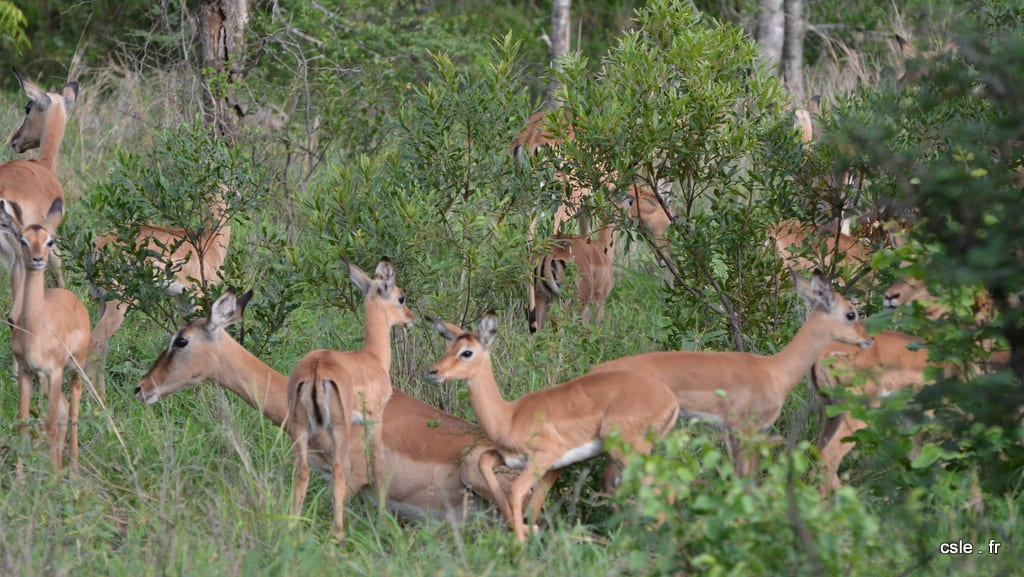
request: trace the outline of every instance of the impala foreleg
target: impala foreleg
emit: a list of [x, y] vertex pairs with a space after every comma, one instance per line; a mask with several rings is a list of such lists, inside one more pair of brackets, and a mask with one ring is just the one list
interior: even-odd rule
[[63, 371], [61, 366], [52, 371], [49, 376], [48, 391], [48, 411], [46, 425], [47, 434], [50, 445], [50, 453], [51, 463], [55, 471], [59, 472], [62, 468], [64, 445], [67, 439], [68, 425], [68, 403], [63, 394], [62, 388], [63, 380]]
[[549, 470], [535, 486], [531, 494], [526, 513], [531, 523], [535, 525], [538, 521], [545, 501], [552, 488], [565, 469]]
[[[83, 390], [82, 374], [76, 369], [73, 373], [71, 383], [70, 420], [69, 459], [71, 471], [76, 472], [78, 467], [79, 449], [79, 414], [80, 402]], [[79, 362], [75, 358], [73, 362]]]
[[466, 459], [471, 463], [475, 455], [477, 463], [475, 469], [475, 475], [471, 466], [469, 474], [464, 476], [464, 483], [493, 502], [501, 514], [509, 522], [513, 521], [508, 501], [507, 493], [508, 487], [501, 484], [495, 472], [495, 468], [501, 464], [502, 460], [499, 453], [492, 449], [476, 449]]
[[100, 318], [92, 332], [90, 341], [88, 366], [91, 379], [100, 398], [105, 398], [105, 367], [110, 339], [123, 323], [127, 312], [128, 304], [117, 300], [102, 301], [100, 306], [101, 314]]

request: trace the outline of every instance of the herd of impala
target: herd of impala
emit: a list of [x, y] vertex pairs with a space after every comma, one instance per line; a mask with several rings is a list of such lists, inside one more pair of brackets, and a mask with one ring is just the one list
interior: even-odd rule
[[[853, 373], [866, 375], [865, 393], [876, 398], [896, 388], [922, 385], [927, 352], [907, 348], [917, 340], [895, 332], [869, 337], [854, 308], [817, 269], [809, 279], [794, 271], [795, 290], [809, 306], [808, 317], [786, 348], [770, 356], [736, 352], [670, 351], [645, 353], [604, 362], [582, 376], [509, 402], [502, 397], [489, 357], [499, 325], [494, 314], [484, 315], [475, 333], [438, 319], [427, 319], [448, 343], [446, 354], [428, 371], [431, 381], [465, 381], [479, 428], [392, 388], [390, 328], [415, 322], [390, 260], [382, 258], [371, 276], [346, 260], [350, 279], [364, 294], [365, 344], [360, 351], [314, 350], [301, 359], [288, 377], [275, 371], [236, 342], [224, 329], [240, 320], [252, 294], [225, 290], [206, 315], [180, 328], [137, 386], [136, 396], [148, 405], [207, 379], [231, 391], [285, 429], [293, 441], [296, 464], [293, 509], [300, 516], [311, 467], [331, 480], [336, 539], [344, 538], [343, 507], [347, 495], [371, 488], [381, 506], [403, 517], [446, 516], [455, 520], [473, 502], [467, 489], [493, 503], [523, 541], [531, 533], [526, 520], [537, 516], [552, 485], [565, 467], [607, 453], [611, 459], [603, 488], [614, 491], [624, 462], [621, 448], [606, 449], [607, 436], [616, 434], [634, 451], [644, 454], [684, 416], [712, 423], [724, 431], [727, 449], [739, 474], [756, 475], [756, 454], [743, 447], [744, 442], [775, 423], [790, 392], [806, 375], [818, 389], [851, 384]], [[20, 397], [18, 414], [25, 436], [34, 378], [49, 397], [45, 425], [52, 464], [60, 471], [67, 442], [73, 471], [78, 461], [78, 416], [87, 364], [101, 381], [107, 343], [125, 316], [126, 302], [101, 302], [101, 320], [91, 333], [89, 311], [71, 290], [44, 287], [48, 263], [61, 286], [54, 236], [65, 207], [55, 169], [66, 121], [78, 95], [78, 83], [67, 83], [59, 94], [46, 92], [16, 72], [29, 102], [23, 124], [9, 141], [17, 153], [38, 147], [38, 158], [0, 164], [0, 252], [10, 270], [12, 301], [9, 323]], [[530, 332], [542, 329], [550, 303], [561, 295], [567, 269], [575, 268], [576, 296], [587, 320], [597, 321], [613, 284], [614, 224], [606, 223], [593, 234], [582, 222], [580, 235], [559, 234], [557, 227], [575, 214], [574, 204], [592, 192], [560, 175], [567, 192], [551, 239], [542, 245], [528, 293]], [[665, 186], [634, 185], [622, 194], [617, 207], [646, 234], [660, 263], [672, 266], [665, 231], [675, 219]], [[846, 437], [866, 424], [843, 415], [829, 423], [819, 443], [826, 476], [823, 493], [838, 487], [838, 462], [853, 445]], [[216, 228], [205, 241], [204, 272], [184, 268], [168, 291], [177, 292], [193, 278], [216, 279], [228, 248], [230, 229]], [[793, 250], [815, 234], [811, 228], [786, 221], [770, 231], [781, 256], [792, 267], [809, 269], [823, 264], [803, 261]], [[513, 154], [529, 157], [558, 144], [538, 113], [513, 143]], [[151, 247], [180, 246], [169, 258], [187, 264], [194, 246], [177, 242], [185, 236], [182, 230], [145, 226], [135, 242]], [[863, 244], [838, 232], [827, 239], [835, 258], [868, 259]], [[63, 372], [73, 371], [70, 403], [63, 394]], [[97, 250], [113, 240], [103, 236], [95, 241]], [[809, 119], [808, 111], [798, 111], [798, 122]], [[19, 457], [16, 475], [24, 475]]]

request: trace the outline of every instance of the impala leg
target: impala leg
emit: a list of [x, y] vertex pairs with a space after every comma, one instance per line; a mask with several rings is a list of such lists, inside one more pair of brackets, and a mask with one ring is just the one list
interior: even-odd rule
[[548, 494], [553, 486], [564, 470], [565, 469], [559, 469], [555, 470], [551, 470], [544, 474], [540, 481], [534, 488], [529, 501], [526, 514], [529, 518], [531, 523], [535, 523], [539, 520], [542, 508]]
[[[332, 485], [334, 516], [334, 524], [335, 538], [339, 543], [343, 541], [345, 536], [344, 529], [344, 508], [346, 496], [346, 483], [345, 462], [348, 452], [348, 439], [350, 435], [336, 427], [331, 429], [333, 450], [332, 477], [331, 481]], [[308, 478], [308, 467], [307, 469], [307, 480]]]
[[383, 431], [382, 423], [378, 420], [374, 422], [368, 422], [367, 425], [370, 435], [369, 439], [370, 443], [371, 455], [369, 466], [371, 476], [378, 499], [378, 512], [383, 515], [386, 511], [386, 506], [390, 477], [384, 454]]
[[[24, 444], [26, 447], [30, 446], [30, 437], [28, 423], [31, 402], [32, 390], [32, 375], [25, 363], [20, 363], [17, 380], [19, 389], [19, 398], [18, 419], [22, 434]], [[19, 453], [16, 463], [16, 478], [23, 478], [23, 466], [22, 459]]]
[[115, 300], [101, 302], [101, 316], [91, 334], [88, 365], [91, 379], [95, 386], [97, 392], [101, 398], [105, 398], [105, 367], [109, 341], [123, 323], [128, 309], [127, 303]]
[[867, 426], [865, 422], [853, 418], [848, 415], [843, 415], [839, 425], [833, 436], [821, 451], [821, 460], [825, 468], [825, 479], [821, 488], [821, 495], [824, 499], [842, 485], [838, 475], [838, 471], [843, 458], [854, 448], [855, 443], [842, 441], [842, 439]]
[[79, 410], [83, 387], [82, 376], [77, 370], [72, 374], [71, 389], [70, 414], [70, 428], [69, 451], [70, 468], [72, 472], [77, 472], [79, 452]]
[[[497, 451], [476, 449], [477, 459], [476, 474], [470, 469], [463, 479], [464, 483], [481, 493], [485, 493], [498, 509], [502, 515], [509, 523], [513, 520], [507, 497], [507, 487], [503, 487], [494, 471], [495, 467], [502, 461]], [[465, 461], [472, 462], [473, 456], [468, 456]]]
[[529, 466], [516, 478], [511, 487], [509, 498], [512, 521], [512, 528], [517, 538], [521, 543], [527, 541], [528, 533], [524, 521], [524, 501], [526, 496], [536, 483], [537, 479]]
[[308, 432], [304, 431], [295, 439], [296, 473], [296, 478], [293, 496], [293, 513], [295, 517], [300, 517], [309, 482], [310, 469], [308, 462]]
[[68, 403], [62, 393], [63, 371], [62, 366], [53, 370], [49, 376], [48, 391], [48, 412], [46, 426], [47, 434], [50, 445], [50, 455], [53, 468], [57, 473], [62, 469], [64, 445], [67, 439], [68, 423]]

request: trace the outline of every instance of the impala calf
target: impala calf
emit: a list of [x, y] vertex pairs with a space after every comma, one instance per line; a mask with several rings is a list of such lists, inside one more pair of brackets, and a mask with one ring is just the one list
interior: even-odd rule
[[[79, 405], [82, 392], [82, 373], [89, 341], [90, 323], [88, 311], [73, 293], [61, 288], [45, 288], [45, 271], [54, 243], [54, 229], [61, 220], [63, 209], [63, 199], [55, 198], [43, 223], [21, 227], [22, 214], [18, 204], [0, 199], [0, 228], [7, 234], [19, 229], [24, 271], [23, 301], [19, 316], [12, 326], [12, 347], [18, 368], [17, 380], [20, 394], [18, 416], [20, 423], [28, 422], [34, 376], [48, 397], [46, 428], [52, 465], [57, 472], [62, 468], [64, 444], [70, 427], [70, 468], [76, 471], [78, 462], [78, 427]], [[70, 412], [63, 391], [63, 374], [66, 364], [72, 367]]]
[[[463, 518], [466, 488], [497, 504], [503, 511], [509, 480], [506, 475], [496, 475], [488, 453], [493, 449], [481, 436], [476, 427], [395, 389], [385, 407], [382, 420], [384, 452], [384, 472], [388, 479], [386, 501], [387, 508], [403, 518], [446, 517], [454, 521]], [[171, 338], [170, 343], [139, 382], [135, 394], [141, 400], [150, 405], [179, 391], [207, 380], [236, 394], [277, 425], [284, 425], [288, 410], [288, 378], [261, 361], [232, 338], [224, 328], [241, 320], [252, 292], [238, 295], [230, 288], [214, 302], [207, 317], [194, 320], [177, 331]], [[359, 493], [369, 485], [366, 456], [361, 443], [350, 443], [348, 457], [351, 463], [350, 474], [346, 476], [349, 492]], [[321, 431], [310, 438], [309, 458], [313, 469], [324, 475], [330, 475], [333, 457], [330, 436]], [[355, 425], [352, 433], [361, 440], [364, 427]]]
[[[864, 395], [873, 401], [907, 387], [919, 387], [925, 383], [924, 372], [928, 359], [927, 349], [921, 348], [913, 350], [907, 347], [922, 343], [919, 338], [901, 333], [889, 331], [874, 335], [874, 346], [866, 349], [842, 343], [833, 343], [826, 347], [820, 358], [811, 369], [809, 376], [810, 387], [820, 394], [825, 390], [841, 387], [859, 395]], [[843, 457], [856, 446], [854, 442], [844, 440], [856, 431], [867, 427], [866, 423], [845, 413], [829, 418], [821, 434], [818, 445], [825, 470], [825, 481], [822, 487], [823, 496], [837, 489], [841, 484], [838, 475], [838, 470]]]
[[296, 515], [300, 515], [309, 479], [308, 451], [312, 437], [323, 434], [328, 435], [334, 505], [335, 535], [339, 541], [343, 539], [343, 506], [346, 494], [346, 476], [350, 469], [348, 457], [353, 440], [358, 441], [354, 425], [376, 423], [370, 427], [369, 442], [372, 458], [369, 467], [375, 490], [382, 493], [389, 480], [385, 477], [381, 419], [385, 406], [392, 394], [390, 374], [391, 358], [390, 331], [396, 325], [411, 326], [414, 321], [413, 312], [406, 306], [404, 293], [395, 283], [395, 270], [388, 258], [382, 258], [372, 278], [350, 262], [345, 261], [352, 281], [362, 290], [364, 297], [366, 336], [363, 350], [352, 352], [317, 350], [308, 353], [294, 368], [289, 379], [287, 429], [294, 443], [297, 466], [293, 508]]
[[[625, 371], [583, 376], [557, 386], [531, 393], [511, 402], [503, 399], [494, 377], [489, 350], [497, 331], [497, 318], [492, 312], [482, 319], [477, 333], [468, 333], [449, 323], [433, 320], [434, 327], [449, 343], [445, 354], [428, 373], [432, 381], [465, 380], [469, 389], [471, 405], [484, 431], [508, 466], [524, 469], [513, 483], [508, 496], [513, 531], [521, 542], [526, 540], [528, 533], [524, 520], [524, 502], [527, 494], [533, 490], [530, 508], [533, 513], [539, 512], [544, 498], [564, 467], [590, 459], [606, 451], [605, 441], [614, 431], [637, 452], [647, 454], [651, 449], [650, 433], [663, 435], [674, 426], [679, 412], [673, 395], [662, 383], [644, 374]], [[623, 454], [617, 449], [608, 449], [608, 453], [620, 467], [623, 463]]]
[[744, 460], [739, 441], [733, 433], [737, 431], [749, 436], [774, 424], [788, 395], [803, 378], [828, 344], [835, 341], [858, 345], [863, 348], [871, 346], [872, 342], [858, 316], [856, 309], [842, 296], [834, 293], [828, 279], [818, 270], [809, 282], [794, 271], [793, 276], [797, 292], [808, 304], [811, 310], [807, 319], [787, 346], [777, 354], [768, 356], [738, 352], [684, 351], [649, 352], [609, 361], [596, 366], [589, 374], [594, 375], [612, 371], [646, 375], [662, 382], [670, 388], [683, 415], [708, 421], [725, 429], [728, 442], [727, 448], [740, 474], [753, 474], [753, 469]]
[[[221, 283], [221, 270], [226, 260], [231, 231], [230, 225], [224, 223], [225, 203], [222, 196], [218, 196], [210, 211], [210, 221], [204, 226], [206, 233], [196, 238], [183, 229], [145, 225], [141, 227], [135, 241], [137, 247], [145, 247], [152, 256], [148, 257], [146, 264], [162, 271], [168, 262], [175, 264], [174, 280], [167, 285], [168, 294], [177, 295], [198, 282], [200, 290]], [[107, 299], [105, 294], [97, 287], [92, 287], [93, 296], [98, 299], [100, 317], [92, 334], [89, 365], [93, 381], [100, 396], [105, 395], [105, 366], [110, 340], [125, 320], [129, 303], [118, 299]], [[94, 240], [94, 258], [107, 245], [118, 240], [114, 235], [105, 235]], [[173, 249], [169, 255], [164, 252]]]
[[[22, 124], [10, 138], [10, 146], [17, 154], [39, 147], [39, 158], [31, 160], [12, 160], [0, 165], [0, 198], [18, 205], [21, 211], [21, 225], [43, 224], [54, 201], [59, 198], [63, 200], [62, 187], [55, 173], [68, 116], [76, 101], [78, 89], [76, 81], [65, 84], [61, 94], [46, 92], [16, 71], [14, 72], [25, 94], [30, 100], [25, 109], [25, 116]], [[16, 233], [0, 233], [0, 256], [10, 271], [12, 301], [11, 320], [20, 318], [24, 268], [21, 262], [20, 228]], [[49, 251], [54, 266], [53, 273], [59, 286], [63, 286], [58, 257], [55, 251]]]

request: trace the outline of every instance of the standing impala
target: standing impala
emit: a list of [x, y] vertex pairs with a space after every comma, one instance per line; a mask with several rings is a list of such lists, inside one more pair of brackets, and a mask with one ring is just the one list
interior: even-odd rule
[[[78, 467], [78, 423], [79, 403], [82, 392], [82, 372], [89, 342], [90, 322], [88, 311], [73, 293], [61, 288], [45, 289], [44, 274], [54, 243], [54, 229], [62, 218], [63, 204], [62, 198], [55, 198], [43, 223], [21, 227], [22, 214], [18, 204], [0, 199], [0, 227], [7, 235], [18, 229], [23, 253], [20, 262], [24, 267], [23, 303], [19, 315], [12, 326], [12, 347], [18, 370], [17, 379], [20, 393], [18, 417], [23, 425], [29, 417], [33, 376], [37, 379], [48, 396], [46, 430], [50, 447], [50, 456], [54, 469], [58, 471], [62, 468], [64, 444], [70, 424], [70, 464], [73, 471]], [[66, 364], [72, 367], [70, 415], [67, 400], [63, 393], [63, 375]]]
[[652, 376], [666, 384], [673, 392], [683, 415], [701, 418], [726, 429], [729, 453], [741, 474], [753, 474], [753, 466], [747, 468], [739, 442], [733, 433], [738, 431], [748, 436], [773, 424], [779, 416], [785, 400], [794, 387], [801, 381], [829, 343], [836, 341], [870, 347], [872, 342], [858, 316], [856, 309], [842, 296], [834, 293], [830, 283], [820, 271], [816, 271], [811, 282], [792, 272], [797, 292], [809, 304], [811, 311], [808, 318], [788, 345], [776, 355], [767, 356], [738, 352], [683, 351], [643, 353], [606, 362], [594, 367], [590, 374], [598, 374], [610, 371], [625, 371]]
[[[201, 290], [221, 283], [221, 269], [226, 259], [231, 230], [225, 216], [226, 206], [221, 190], [209, 210], [209, 219], [204, 223], [202, 235], [195, 235], [184, 229], [146, 225], [140, 226], [138, 236], [134, 239], [137, 247], [145, 246], [149, 255], [146, 264], [163, 271], [169, 261], [175, 265], [174, 280], [167, 285], [168, 294], [180, 295], [185, 289], [198, 283]], [[127, 314], [129, 303], [119, 299], [108, 300], [99, 288], [93, 287], [93, 295], [98, 296], [100, 317], [92, 334], [89, 364], [96, 389], [101, 396], [105, 395], [106, 359], [110, 340], [123, 323]], [[118, 240], [114, 235], [105, 235], [94, 240], [94, 256], [107, 245]]]
[[[484, 440], [476, 427], [395, 389], [385, 408], [383, 416], [384, 472], [389, 479], [386, 503], [389, 509], [404, 517], [445, 516], [453, 520], [461, 519], [466, 501], [465, 488], [469, 488], [505, 510], [505, 496], [509, 482], [506, 476], [496, 477], [493, 469], [496, 458], [490, 445]], [[150, 404], [206, 379], [235, 393], [277, 425], [284, 425], [288, 408], [288, 377], [272, 369], [235, 341], [224, 329], [240, 320], [252, 292], [238, 296], [230, 289], [215, 301], [208, 316], [191, 321], [172, 336], [169, 347], [158, 357], [136, 388], [138, 399]], [[369, 485], [366, 457], [361, 443], [350, 443], [348, 456], [352, 468], [346, 479], [350, 491], [357, 493]], [[331, 437], [321, 432], [311, 438], [309, 455], [313, 468], [322, 474], [330, 475], [332, 460]], [[363, 428], [359, 425], [352, 430], [356, 438], [362, 439]]]
[[[17, 204], [21, 210], [22, 225], [42, 224], [46, 219], [50, 208], [56, 199], [63, 199], [62, 187], [56, 176], [56, 166], [68, 116], [77, 99], [78, 85], [75, 81], [64, 85], [62, 94], [47, 93], [15, 70], [16, 76], [25, 94], [30, 100], [25, 109], [26, 113], [22, 124], [10, 139], [10, 146], [17, 154], [39, 147], [39, 158], [30, 160], [15, 159], [0, 165], [0, 198]], [[8, 233], [0, 234], [0, 256], [9, 268], [12, 294], [12, 308], [10, 319], [19, 319], [22, 296], [24, 268], [21, 263], [20, 229], [16, 235]], [[57, 255], [51, 251], [58, 286], [63, 286]]]
[[[523, 470], [513, 483], [508, 496], [513, 530], [520, 541], [526, 540], [528, 532], [524, 520], [524, 501], [529, 491], [534, 490], [530, 505], [531, 513], [538, 514], [548, 490], [564, 468], [606, 452], [605, 441], [614, 431], [637, 452], [647, 455], [653, 446], [648, 433], [663, 435], [674, 426], [679, 412], [673, 394], [660, 381], [640, 373], [624, 371], [582, 376], [554, 387], [534, 392], [509, 403], [502, 397], [494, 377], [489, 350], [497, 331], [497, 318], [492, 312], [481, 319], [478, 333], [468, 333], [449, 323], [433, 321], [436, 330], [449, 342], [446, 353], [428, 373], [432, 381], [465, 380], [468, 384], [471, 405], [484, 431], [509, 466]], [[606, 449], [620, 467], [624, 461], [619, 449]]]
[[[842, 387], [856, 394], [865, 395], [873, 401], [902, 388], [922, 386], [925, 382], [924, 372], [928, 359], [927, 348], [912, 350], [908, 346], [922, 343], [919, 338], [901, 333], [888, 331], [875, 335], [874, 345], [867, 350], [841, 343], [833, 343], [826, 347], [820, 359], [811, 369], [810, 382], [813, 389], [820, 393], [825, 389]], [[826, 476], [822, 491], [823, 496], [841, 486], [837, 471], [843, 458], [855, 446], [855, 442], [842, 440], [868, 425], [864, 421], [854, 418], [845, 412], [828, 419], [818, 444]]]
[[[322, 349], [310, 352], [293, 368], [288, 385], [288, 408], [287, 429], [293, 441], [296, 459], [296, 484], [294, 490], [294, 513], [300, 515], [309, 480], [308, 451], [311, 439], [319, 435], [327, 435], [330, 441], [327, 445], [331, 468], [334, 514], [335, 536], [340, 541], [344, 538], [343, 513], [351, 443], [359, 441], [354, 424], [369, 424], [369, 445], [372, 458], [368, 467], [375, 491], [382, 492], [388, 481], [385, 474], [381, 419], [385, 406], [392, 394], [390, 374], [391, 359], [390, 328], [397, 325], [411, 326], [414, 321], [413, 312], [406, 306], [404, 293], [395, 283], [395, 269], [389, 259], [383, 258], [379, 263], [372, 279], [351, 262], [345, 261], [351, 279], [364, 293], [366, 334], [364, 347], [361, 351], [343, 352]], [[384, 499], [377, 500], [383, 506]]]

